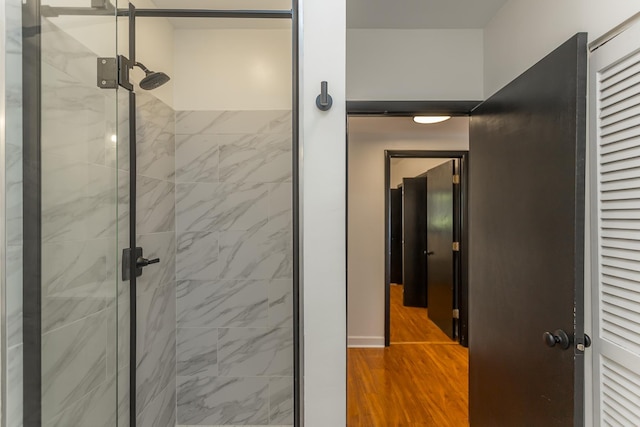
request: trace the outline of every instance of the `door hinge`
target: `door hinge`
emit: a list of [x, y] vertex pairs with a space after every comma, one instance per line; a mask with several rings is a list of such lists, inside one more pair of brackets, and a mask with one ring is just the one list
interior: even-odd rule
[[453, 176], [453, 184], [460, 184], [460, 175], [456, 174], [454, 175]]
[[101, 57], [97, 59], [97, 86], [102, 89], [115, 89], [119, 86], [130, 91], [134, 89], [133, 85], [130, 81], [129, 77], [129, 73], [133, 65], [130, 60], [122, 55], [114, 58], [110, 57]]
[[118, 62], [116, 58], [103, 57], [99, 57], [97, 60], [97, 86], [102, 89], [116, 89], [118, 85]]
[[459, 319], [460, 317], [459, 309], [453, 309], [453, 319]]
[[130, 81], [130, 70], [134, 67], [134, 63], [129, 59], [123, 55], [118, 55], [118, 84], [125, 89], [131, 91], [134, 89], [133, 85]]
[[460, 251], [460, 243], [458, 242], [453, 242], [452, 245], [452, 250], [458, 252], [456, 251]]

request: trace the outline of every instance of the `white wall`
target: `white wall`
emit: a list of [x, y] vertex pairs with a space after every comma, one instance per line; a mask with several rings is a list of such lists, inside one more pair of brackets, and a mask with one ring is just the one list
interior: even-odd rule
[[397, 188], [398, 185], [402, 183], [404, 177], [415, 177], [433, 168], [450, 160], [451, 159], [431, 158], [392, 158], [390, 164], [390, 188]]
[[[346, 186], [345, 118], [346, 114], [345, 92], [346, 46], [346, 0], [301, 0], [302, 10], [300, 57], [301, 75], [300, 89], [301, 115], [301, 140], [302, 146], [301, 171], [302, 293], [303, 363], [304, 427], [346, 426], [346, 350], [345, 346], [346, 328], [346, 236], [345, 232]], [[316, 108], [315, 102], [322, 80], [328, 81], [333, 103], [331, 111], [323, 112]]]
[[449, 30], [398, 30], [352, 29], [347, 31], [347, 99], [352, 100], [478, 100], [483, 99], [483, 31], [479, 29]]
[[291, 77], [292, 73], [291, 58], [291, 29], [207, 29], [187, 30], [177, 29], [175, 33], [175, 110], [291, 110]]
[[348, 297], [348, 340], [350, 346], [384, 346], [384, 340], [384, 217], [384, 150], [468, 150], [468, 118], [455, 118], [450, 120], [465, 122], [462, 132], [445, 134], [425, 133], [422, 138], [387, 140], [388, 136], [378, 134], [350, 133], [349, 138], [348, 171]]
[[594, 40], [621, 22], [640, 10], [640, 2], [633, 0], [514, 0], [509, 0], [486, 27], [484, 34], [484, 93], [487, 98], [545, 56], [577, 32], [588, 32], [590, 41]]

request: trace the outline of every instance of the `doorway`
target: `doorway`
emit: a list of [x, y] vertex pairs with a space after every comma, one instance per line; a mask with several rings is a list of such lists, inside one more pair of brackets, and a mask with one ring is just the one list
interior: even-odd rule
[[[389, 267], [391, 262], [390, 207], [393, 187], [397, 194], [398, 183], [403, 189], [410, 180], [416, 181], [426, 200], [427, 193], [426, 180], [429, 173], [444, 164], [455, 165], [458, 172], [462, 157], [466, 158], [468, 146], [468, 120], [465, 116], [451, 118], [446, 124], [429, 127], [415, 125], [410, 117], [349, 117], [349, 227], [348, 288], [350, 305], [348, 313], [349, 337], [348, 364], [348, 426], [378, 425], [418, 425], [422, 422], [431, 425], [465, 425], [467, 421], [467, 350], [449, 337], [428, 316], [425, 304], [404, 304], [403, 289], [406, 284], [391, 284]], [[396, 166], [417, 161], [422, 165], [401, 172]], [[426, 234], [426, 206], [420, 214], [424, 223], [421, 233]], [[363, 326], [372, 326], [372, 319], [379, 325], [379, 339], [374, 328], [367, 330]], [[450, 188], [455, 186], [453, 165], [449, 179]], [[386, 141], [382, 135], [390, 129], [394, 132]], [[457, 397], [444, 400], [439, 398], [443, 393]], [[394, 339], [393, 325], [397, 326], [398, 340]], [[448, 249], [451, 254], [453, 240], [451, 236]], [[416, 133], [414, 141], [411, 136], [411, 129]], [[365, 325], [364, 318], [371, 319]]]
[[418, 342], [431, 336], [416, 323], [412, 333], [403, 335], [404, 327], [393, 329], [393, 311], [399, 317], [408, 316], [408, 324], [413, 324], [426, 313], [419, 310], [403, 308], [393, 301], [402, 299], [402, 307], [423, 307], [427, 309], [428, 324], [433, 323], [438, 327], [432, 330], [436, 336], [441, 334], [467, 347], [468, 343], [468, 214], [468, 151], [390, 150], [385, 151], [385, 346], [399, 342]]
[[[474, 163], [470, 177], [475, 189], [470, 198], [473, 232], [469, 253], [473, 284], [469, 291], [472, 304], [473, 339], [470, 346], [469, 397], [468, 417], [465, 422], [480, 425], [515, 425], [529, 419], [536, 425], [581, 425], [584, 418], [583, 394], [584, 388], [583, 354], [589, 342], [583, 330], [584, 204], [584, 165], [586, 94], [586, 34], [578, 33], [479, 106], [473, 109], [470, 130]], [[411, 419], [412, 413], [392, 412], [409, 425], [417, 420]], [[392, 345], [380, 355], [383, 359], [394, 351]], [[388, 379], [393, 381], [402, 370], [397, 370]], [[540, 165], [544, 165], [545, 174], [540, 175]], [[353, 169], [349, 163], [349, 178]], [[427, 398], [425, 404], [434, 403]]]

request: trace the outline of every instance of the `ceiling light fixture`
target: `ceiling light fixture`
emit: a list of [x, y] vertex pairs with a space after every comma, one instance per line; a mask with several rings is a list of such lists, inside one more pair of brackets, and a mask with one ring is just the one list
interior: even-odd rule
[[447, 120], [450, 119], [450, 116], [414, 116], [413, 118], [414, 122], [421, 124], [430, 124], [439, 123]]

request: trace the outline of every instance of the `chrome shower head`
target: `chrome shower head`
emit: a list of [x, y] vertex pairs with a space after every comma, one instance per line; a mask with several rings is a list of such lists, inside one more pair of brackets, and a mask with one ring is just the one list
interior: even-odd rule
[[162, 72], [155, 72], [150, 70], [145, 66], [142, 63], [136, 62], [135, 66], [136, 65], [144, 71], [146, 75], [140, 82], [140, 88], [147, 90], [152, 90], [157, 88], [163, 85], [169, 81], [170, 77], [166, 73]]

